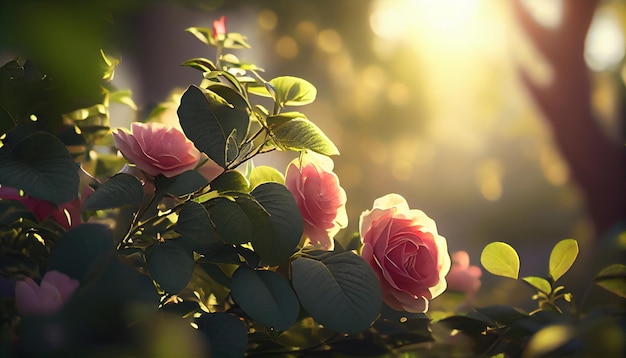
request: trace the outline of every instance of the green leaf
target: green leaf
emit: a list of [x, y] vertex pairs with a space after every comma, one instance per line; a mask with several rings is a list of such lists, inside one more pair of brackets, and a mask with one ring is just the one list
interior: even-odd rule
[[132, 98], [132, 94], [131, 90], [127, 89], [128, 90], [119, 90], [109, 93], [109, 101], [113, 103], [119, 103], [124, 104], [133, 110], [137, 111], [137, 106]]
[[332, 141], [323, 133], [321, 129], [305, 117], [289, 117], [290, 114], [267, 117], [267, 121], [277, 145], [283, 149], [296, 151], [311, 150], [324, 155], [338, 155], [339, 151]]
[[100, 259], [114, 252], [113, 233], [105, 226], [100, 224], [86, 223], [73, 228], [69, 230], [60, 237], [53, 248], [48, 261], [48, 270], [56, 270], [62, 272], [75, 279], [81, 281], [92, 264], [100, 261]]
[[326, 328], [342, 333], [355, 334], [369, 327], [379, 314], [382, 304], [382, 295], [379, 282], [371, 267], [359, 256], [351, 252], [344, 252], [333, 255], [327, 255], [324, 259], [320, 260], [304, 257], [299, 257], [292, 262], [292, 284], [303, 307], [315, 320]]
[[199, 330], [207, 340], [210, 348], [212, 357], [237, 358], [244, 357], [248, 342], [247, 328], [244, 322], [236, 316], [225, 312], [215, 312], [217, 313], [204, 314], [195, 321]]
[[146, 251], [146, 260], [149, 272], [151, 276], [159, 285], [165, 291], [172, 294], [176, 294], [183, 290], [187, 285], [193, 274], [195, 264], [192, 252], [188, 250], [182, 245], [175, 240], [168, 240], [166, 241], [157, 243], [149, 247]]
[[184, 30], [188, 32], [189, 32], [195, 36], [195, 37], [201, 41], [206, 44], [213, 45], [215, 45], [215, 41], [212, 36], [212, 31], [210, 28], [202, 27], [191, 27]]
[[0, 150], [0, 184], [23, 190], [27, 195], [57, 204], [65, 203], [77, 197], [79, 178], [78, 172], [79, 166], [74, 160], [64, 145], [53, 135], [42, 132], [36, 132], [26, 137], [14, 146], [4, 145]]
[[503, 242], [493, 242], [487, 245], [486, 245], [482, 252], [480, 260], [482, 265], [484, 266], [486, 270], [495, 275], [516, 279], [518, 278], [520, 265], [519, 256], [513, 247]]
[[316, 88], [309, 82], [300, 78], [288, 76], [281, 76], [268, 81], [274, 93], [273, 97], [265, 87], [251, 87], [249, 92], [263, 96], [272, 97], [282, 107], [287, 105], [298, 106], [309, 104], [315, 100], [317, 92]]
[[566, 344], [576, 336], [576, 331], [573, 326], [561, 324], [555, 324], [544, 327], [532, 336], [525, 350], [524, 357], [528, 357], [563, 356], [555, 351]]
[[552, 288], [549, 282], [545, 279], [541, 277], [533, 276], [523, 277], [522, 279], [533, 287], [542, 292], [546, 294], [550, 294], [552, 292]]
[[83, 207], [83, 211], [94, 211], [129, 206], [137, 207], [143, 199], [144, 195], [142, 184], [137, 178], [132, 175], [123, 173], [119, 173], [112, 177], [100, 186], [97, 189], [85, 202]]
[[620, 264], [613, 264], [606, 267], [599, 272], [594, 279], [595, 283], [601, 287], [621, 297], [626, 298], [626, 265]]
[[576, 260], [579, 250], [577, 241], [572, 239], [565, 239], [555, 245], [550, 255], [549, 262], [549, 274], [555, 282], [568, 271]]
[[177, 111], [183, 131], [199, 150], [205, 153], [220, 166], [227, 168], [226, 147], [227, 141], [231, 133], [235, 130], [240, 141], [247, 134], [250, 118], [244, 109], [234, 107], [223, 98], [212, 91], [208, 91], [192, 85], [185, 92], [181, 98], [181, 103]]
[[192, 193], [209, 184], [209, 181], [201, 174], [195, 170], [188, 170], [176, 176], [174, 181], [166, 188], [167, 192], [177, 197], [185, 195]]
[[241, 265], [234, 273], [231, 278], [230, 284], [231, 294], [234, 301], [253, 319], [267, 327], [283, 331], [289, 329], [296, 321], [299, 313], [300, 307], [298, 300], [288, 280], [279, 274], [275, 272], [267, 270], [254, 270], [247, 266]]
[[181, 240], [187, 241], [191, 243], [191, 248], [198, 253], [208, 255], [215, 253], [224, 245], [224, 241], [218, 237], [209, 218], [209, 214], [202, 204], [191, 201], [184, 204], [180, 212], [175, 231], [182, 235]]
[[237, 202], [228, 199], [223, 197], [218, 197], [207, 202], [207, 207], [211, 221], [220, 237], [226, 242], [236, 244], [242, 244], [250, 242], [254, 232], [251, 222], [246, 213]]
[[254, 188], [259, 185], [266, 182], [273, 182], [278, 183], [284, 185], [285, 181], [283, 174], [276, 169], [272, 167], [268, 166], [258, 166], [251, 171], [249, 179], [251, 188]]
[[268, 214], [271, 225], [271, 231], [270, 235], [255, 232], [252, 238], [252, 245], [258, 254], [266, 265], [274, 266], [279, 264], [290, 257], [295, 251], [300, 241], [303, 231], [303, 221], [297, 205], [290, 191], [283, 185], [277, 183], [270, 182], [259, 185], [250, 193]]
[[214, 179], [211, 183], [211, 189], [221, 192], [235, 191], [245, 193], [249, 192], [249, 186], [248, 182], [244, 176], [239, 171], [235, 170], [227, 170]]
[[183, 66], [187, 66], [199, 70], [203, 72], [208, 72], [213, 71], [217, 69], [213, 62], [205, 58], [193, 58], [186, 61], [181, 64]]

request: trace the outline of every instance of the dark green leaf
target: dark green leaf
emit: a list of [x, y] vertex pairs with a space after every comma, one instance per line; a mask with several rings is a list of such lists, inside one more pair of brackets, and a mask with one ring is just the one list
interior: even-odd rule
[[245, 356], [248, 341], [246, 325], [236, 316], [223, 312], [216, 312], [218, 313], [205, 314], [196, 320], [199, 329], [207, 340], [211, 350], [211, 357], [238, 358]]
[[143, 199], [144, 195], [143, 187], [140, 181], [136, 177], [124, 173], [120, 173], [113, 176], [99, 187], [85, 202], [83, 207], [83, 211], [92, 211], [123, 207], [125, 206], [138, 207]]
[[211, 182], [211, 189], [216, 190], [220, 192], [235, 191], [245, 193], [249, 192], [249, 186], [248, 182], [245, 178], [239, 171], [235, 170], [227, 170], [221, 174]]
[[332, 141], [312, 122], [306, 118], [300, 117], [294, 118], [284, 122], [283, 119], [275, 120], [274, 115], [267, 118], [268, 124], [272, 123], [272, 133], [277, 145], [284, 149], [298, 151], [307, 150], [311, 150], [324, 155], [338, 155], [339, 151]]
[[270, 182], [258, 185], [251, 193], [251, 194], [269, 215], [269, 219], [271, 224], [271, 233], [268, 237], [264, 232], [255, 232], [252, 238], [252, 245], [265, 264], [272, 266], [278, 265], [291, 256], [299, 243], [303, 232], [303, 221], [295, 200], [287, 188], [283, 185], [277, 183]]
[[182, 235], [182, 240], [189, 241], [193, 250], [199, 253], [209, 255], [217, 251], [224, 245], [224, 241], [218, 237], [209, 218], [209, 214], [202, 204], [190, 201], [184, 204], [180, 212], [175, 231]]
[[27, 195], [59, 204], [67, 202], [73, 199], [77, 196], [79, 177], [78, 173], [79, 165], [75, 163], [65, 146], [53, 135], [42, 132], [37, 132], [30, 135], [12, 147], [6, 145], [0, 148], [0, 184], [24, 190]]
[[299, 257], [292, 262], [292, 282], [297, 295], [304, 309], [319, 323], [327, 328], [338, 332], [354, 334], [366, 329], [376, 318], [380, 311], [382, 303], [382, 295], [378, 279], [368, 264], [359, 256], [351, 252], [344, 252], [326, 258], [321, 261], [304, 257]]
[[460, 315], [458, 316], [453, 316], [437, 321], [437, 324], [443, 325], [451, 330], [455, 329], [463, 332], [471, 336], [478, 335], [486, 331], [488, 326], [486, 322], [478, 319]]
[[503, 242], [493, 242], [487, 245], [486, 245], [481, 254], [481, 264], [484, 266], [486, 270], [495, 275], [516, 279], [518, 279], [520, 263], [518, 254], [510, 245]]
[[600, 271], [594, 280], [596, 284], [605, 289], [621, 297], [626, 298], [626, 265], [620, 264], [613, 264], [606, 267]]
[[555, 282], [568, 271], [576, 259], [579, 251], [576, 240], [570, 239], [565, 239], [555, 245], [550, 255], [549, 262], [549, 273]]
[[157, 243], [149, 247], [146, 251], [146, 260], [149, 272], [152, 277], [164, 291], [173, 294], [177, 294], [185, 288], [192, 276], [195, 264], [192, 252], [188, 250], [174, 240], [169, 240]]
[[222, 97], [211, 91], [203, 90], [195, 86], [190, 86], [183, 95], [177, 112], [179, 117], [181, 126], [186, 135], [195, 145], [201, 151], [205, 153], [221, 167], [227, 167], [226, 152], [226, 146], [229, 135], [236, 129], [237, 136], [246, 136], [250, 120], [246, 111], [232, 106]]
[[207, 179], [201, 174], [195, 170], [188, 170], [175, 177], [175, 179], [167, 188], [167, 192], [175, 196], [180, 196], [192, 193], [209, 184]]
[[188, 66], [201, 71], [204, 72], [208, 72], [216, 70], [216, 67], [213, 62], [205, 58], [194, 58], [186, 61], [181, 64], [183, 66]]
[[235, 202], [223, 197], [218, 197], [207, 202], [207, 207], [210, 218], [218, 234], [225, 242], [237, 244], [241, 244], [250, 242], [252, 236], [253, 230], [250, 220], [242, 208]]
[[91, 265], [107, 255], [112, 254], [114, 247], [112, 232], [106, 226], [98, 224], [86, 223], [78, 226], [69, 230], [60, 237], [56, 243], [52, 251], [48, 260], [48, 270], [57, 270], [64, 273], [73, 278], [81, 281]]
[[296, 296], [289, 282], [282, 276], [276, 272], [265, 270], [254, 270], [242, 264], [234, 273], [231, 278], [230, 284], [231, 294], [234, 301], [253, 319], [267, 327], [280, 330], [286, 330], [296, 322], [300, 307]]

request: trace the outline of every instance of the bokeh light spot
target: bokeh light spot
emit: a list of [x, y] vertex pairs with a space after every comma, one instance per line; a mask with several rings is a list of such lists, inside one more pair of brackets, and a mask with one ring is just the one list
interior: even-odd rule
[[599, 10], [595, 15], [586, 38], [585, 45], [585, 61], [590, 68], [595, 71], [603, 71], [610, 70], [620, 62], [625, 54], [624, 36], [619, 21], [616, 17], [615, 13], [607, 10]]
[[292, 37], [288, 36], [283, 36], [276, 42], [275, 47], [275, 52], [281, 57], [287, 59], [292, 59], [296, 57], [299, 52], [299, 48], [297, 43]]
[[268, 10], [261, 10], [257, 16], [257, 20], [259, 27], [265, 30], [269, 31], [274, 30], [278, 23], [278, 18], [275, 12]]
[[330, 29], [325, 29], [320, 32], [317, 39], [317, 44], [320, 49], [324, 52], [329, 53], [335, 53], [340, 51], [343, 45], [341, 37], [337, 31]]

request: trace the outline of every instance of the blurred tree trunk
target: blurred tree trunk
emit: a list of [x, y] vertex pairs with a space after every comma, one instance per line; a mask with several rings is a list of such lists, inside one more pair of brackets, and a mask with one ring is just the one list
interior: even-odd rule
[[584, 46], [586, 37], [598, 0], [567, 0], [563, 2], [564, 12], [560, 26], [553, 29], [546, 28], [535, 22], [522, 5], [520, 0], [515, 0], [514, 11], [521, 27], [552, 68], [553, 76], [552, 82], [545, 86], [538, 85], [531, 80], [526, 72], [520, 72], [523, 81], [551, 128], [554, 140], [568, 164], [573, 178], [583, 192], [587, 209], [595, 227], [598, 238], [614, 225], [626, 218], [626, 148], [623, 141], [619, 143], [608, 138], [602, 131], [593, 115], [591, 100], [591, 89], [590, 74], [584, 59]]

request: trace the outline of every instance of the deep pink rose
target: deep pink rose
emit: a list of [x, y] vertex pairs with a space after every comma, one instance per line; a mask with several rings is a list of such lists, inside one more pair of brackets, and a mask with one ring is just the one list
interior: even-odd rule
[[226, 34], [226, 17], [222, 15], [219, 19], [214, 21], [213, 24], [213, 28], [212, 35], [214, 39], [219, 41], [224, 39]]
[[340, 185], [338, 177], [333, 171], [334, 163], [329, 157], [312, 152], [306, 152], [289, 164], [287, 170], [285, 178], [285, 184], [294, 197], [304, 221], [304, 235], [308, 237], [312, 244], [324, 250], [332, 250], [334, 246], [333, 238], [340, 229], [347, 226], [348, 220], [345, 205], [347, 200], [345, 191]]
[[68, 276], [58, 271], [49, 271], [43, 276], [40, 286], [30, 276], [23, 281], [18, 281], [15, 288], [16, 308], [22, 314], [50, 314], [59, 311], [65, 303], [79, 286], [79, 281], [72, 279]]
[[452, 254], [452, 266], [450, 271], [446, 277], [448, 288], [448, 290], [462, 292], [466, 293], [468, 298], [472, 298], [481, 286], [481, 282], [480, 278], [482, 274], [482, 270], [477, 266], [470, 266], [470, 259], [468, 253], [465, 251], [457, 251]]
[[48, 218], [52, 219], [66, 229], [81, 224], [81, 202], [79, 198], [63, 203], [58, 206], [51, 202], [25, 195], [20, 195], [20, 191], [16, 189], [2, 186], [0, 189], [0, 199], [9, 200], [15, 200], [20, 202], [34, 214], [40, 222]]
[[451, 266], [446, 239], [438, 234], [435, 222], [420, 210], [410, 209], [405, 199], [398, 194], [389, 194], [376, 200], [373, 205], [373, 209], [361, 213], [359, 229], [363, 241], [362, 256], [371, 266], [379, 278], [385, 303], [395, 310], [417, 313], [427, 311], [429, 301], [444, 292], [446, 288], [445, 277]]
[[167, 177], [173, 177], [196, 166], [200, 158], [200, 153], [180, 130], [156, 122], [144, 123], [134, 122], [131, 126], [131, 131], [124, 129], [117, 129], [113, 134], [116, 146], [127, 159], [149, 175], [154, 176], [161, 174]]

